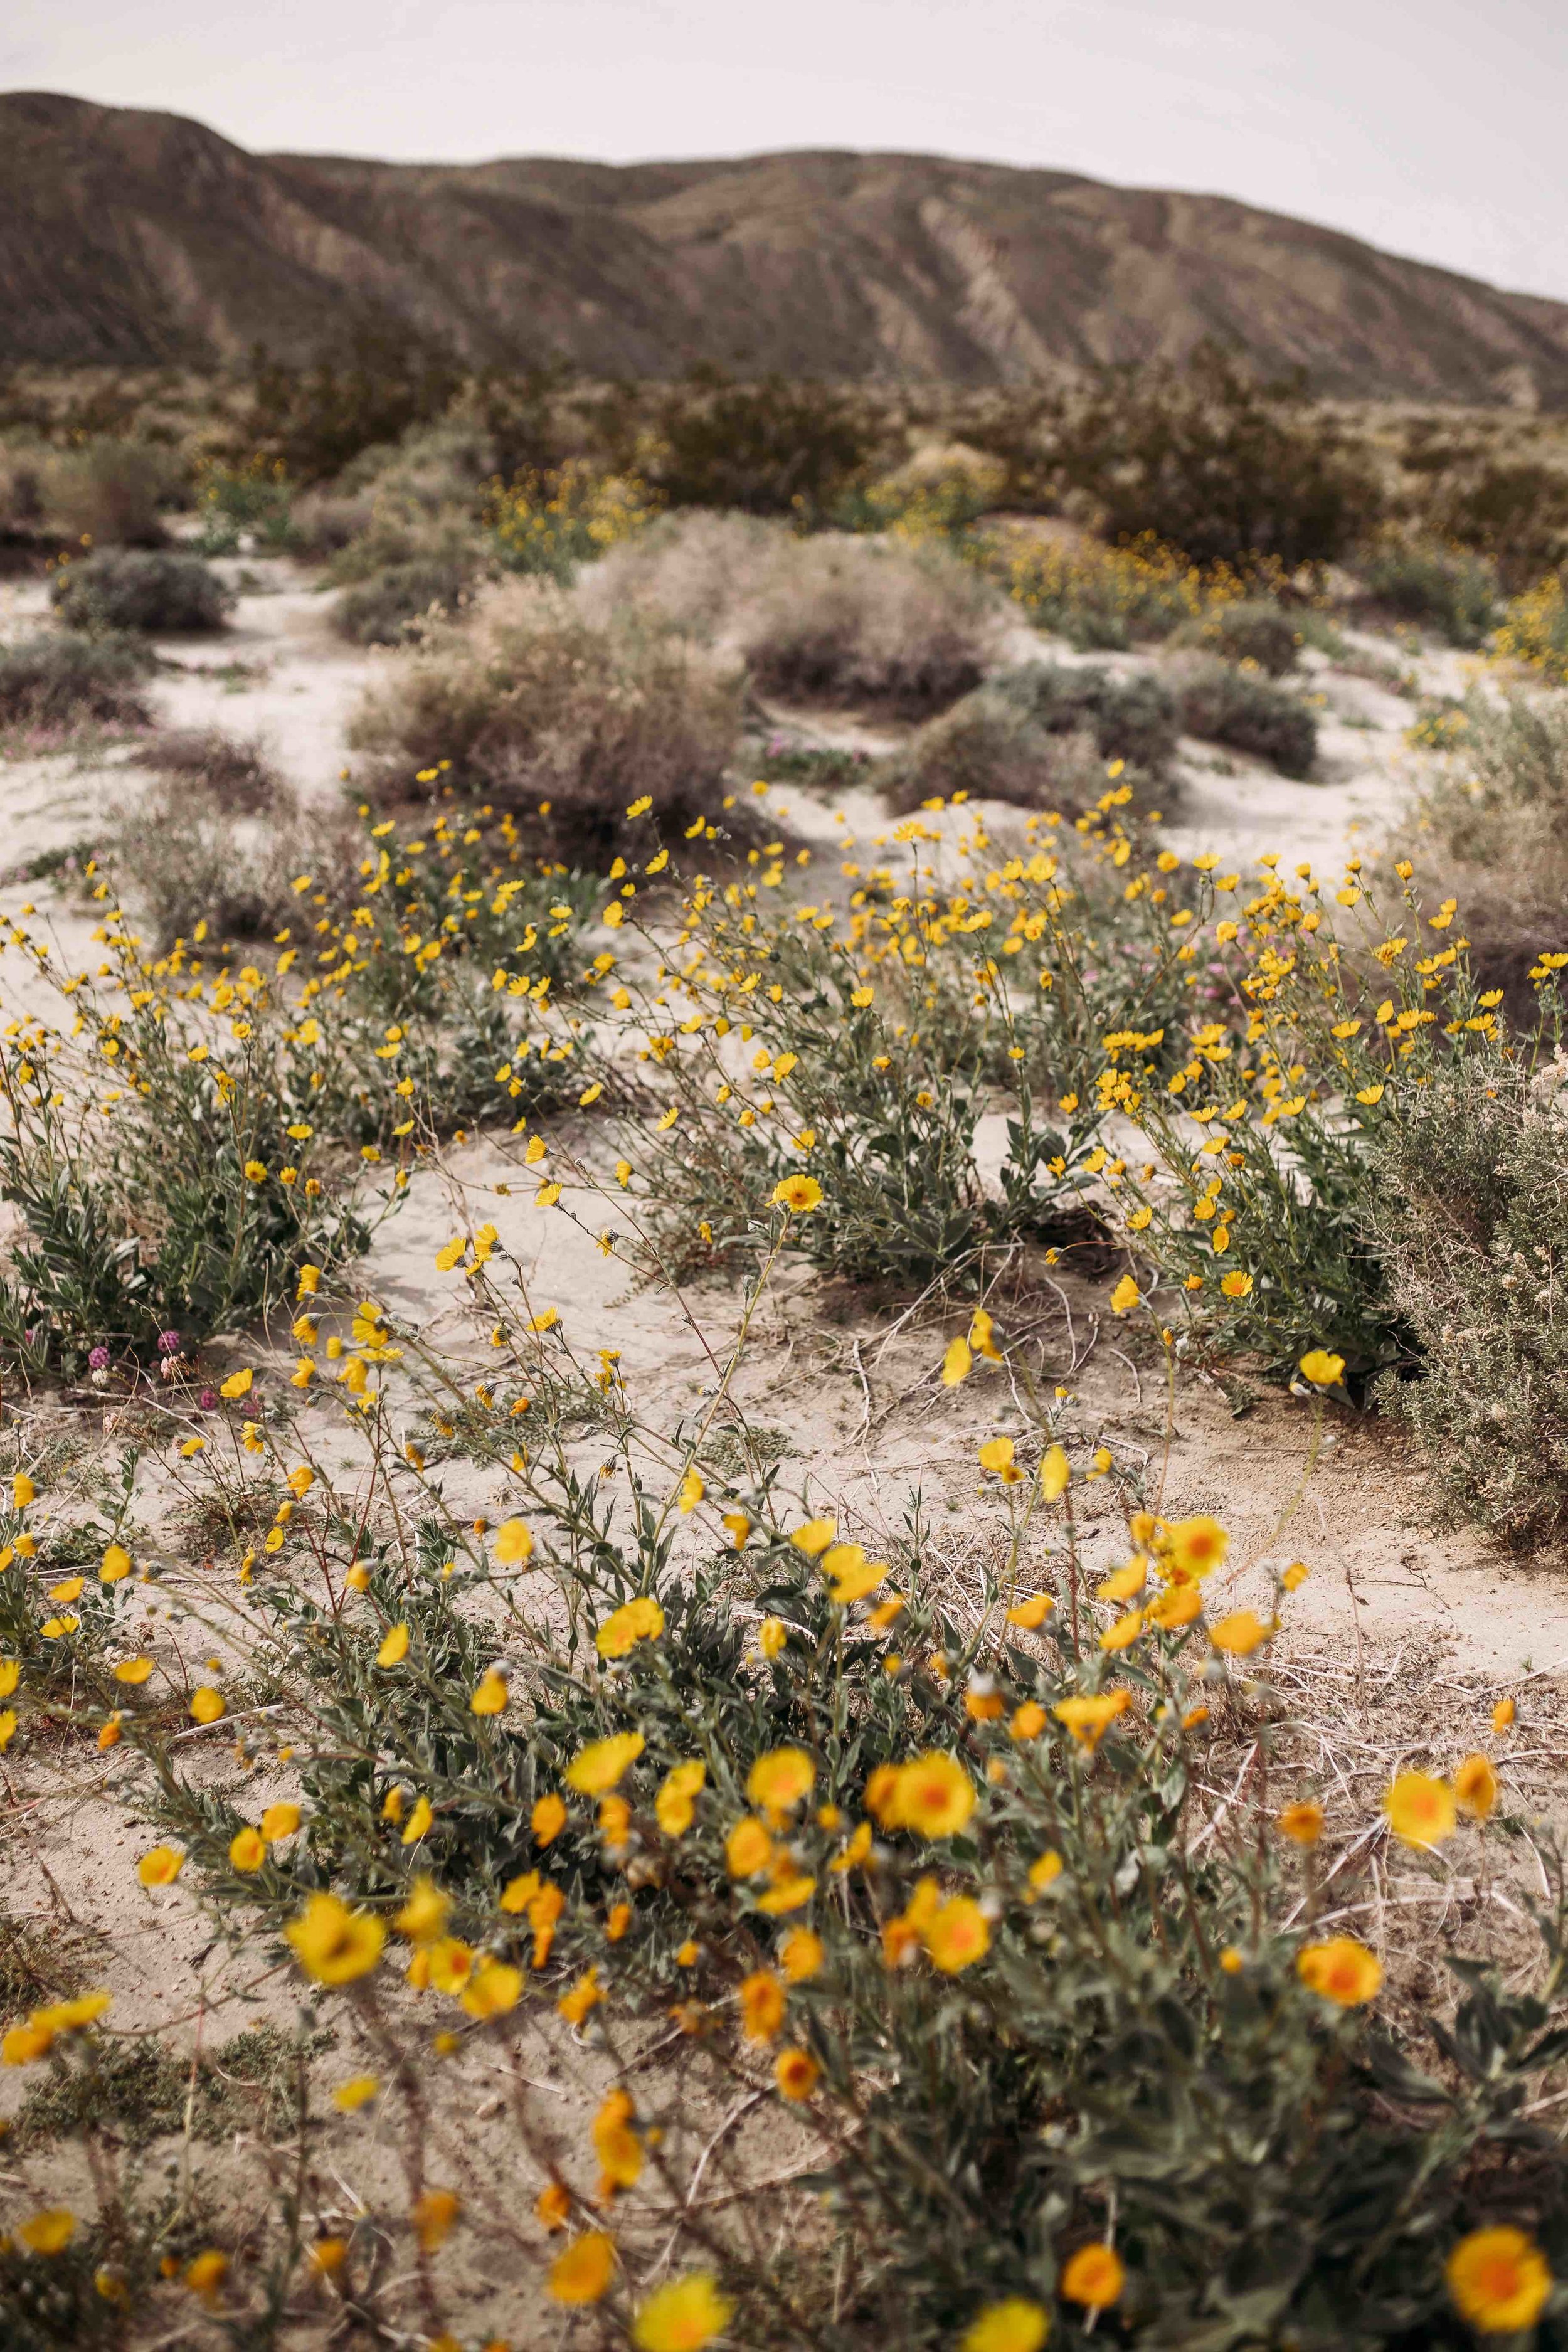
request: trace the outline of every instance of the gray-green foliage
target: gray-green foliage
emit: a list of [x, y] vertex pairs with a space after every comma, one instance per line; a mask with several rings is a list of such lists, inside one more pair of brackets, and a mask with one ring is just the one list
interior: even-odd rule
[[128, 635], [89, 637], [64, 632], [37, 635], [0, 648], [0, 727], [68, 729], [89, 725], [128, 728], [145, 726], [151, 716], [141, 687], [153, 662], [142, 642]]
[[1030, 805], [1085, 804], [1104, 789], [1105, 762], [1120, 759], [1151, 779], [1162, 775], [1177, 746], [1177, 702], [1163, 681], [1148, 672], [1122, 675], [1098, 664], [1079, 667], [1043, 663], [1025, 665], [994, 677], [924, 729], [895, 769], [889, 794], [893, 806], [908, 810], [931, 798], [961, 793]]
[[1419, 1441], [1436, 1492], [1451, 1518], [1474, 1520], [1514, 1543], [1539, 1543], [1568, 1520], [1568, 1067], [1560, 1060], [1544, 1066], [1533, 1079], [1516, 1065], [1490, 1058], [1435, 1079], [1378, 1138], [1366, 1206], [1395, 1307], [1419, 1339], [1424, 1362], [1420, 1379], [1385, 1386], [1384, 1397]]
[[1313, 712], [1301, 698], [1261, 673], [1222, 659], [1198, 659], [1184, 671], [1179, 698], [1184, 727], [1191, 734], [1271, 761], [1285, 775], [1301, 780], [1310, 774], [1317, 751], [1317, 723]]
[[232, 599], [220, 579], [199, 557], [158, 550], [119, 550], [96, 553], [80, 562], [61, 567], [51, 584], [51, 602], [66, 625], [91, 632], [121, 631], [185, 633], [221, 628]]

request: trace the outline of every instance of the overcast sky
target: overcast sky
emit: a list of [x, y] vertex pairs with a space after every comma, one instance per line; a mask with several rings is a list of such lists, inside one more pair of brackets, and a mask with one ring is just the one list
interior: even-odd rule
[[210, 0], [7, 0], [0, 14], [0, 88], [45, 89], [193, 115], [249, 147], [450, 161], [537, 152], [619, 161], [826, 146], [913, 150], [1071, 169], [1119, 183], [1226, 193], [1511, 287], [1568, 299], [1568, 0], [277, 0], [268, 7]]

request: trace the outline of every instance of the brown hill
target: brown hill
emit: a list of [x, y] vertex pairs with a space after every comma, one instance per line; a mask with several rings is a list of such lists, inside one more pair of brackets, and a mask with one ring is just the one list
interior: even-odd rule
[[1005, 383], [1097, 362], [1184, 356], [1205, 335], [1238, 345], [1268, 370], [1302, 364], [1323, 393], [1568, 405], [1568, 305], [1499, 290], [1456, 274], [1383, 254], [1352, 237], [1218, 197], [1122, 189], [1071, 174], [905, 155], [813, 152], [620, 167], [529, 158], [457, 167], [249, 153], [190, 120], [42, 93], [0, 96], [0, 357], [58, 363], [236, 360], [259, 341], [279, 356], [304, 360], [340, 348], [353, 320], [442, 341], [470, 363], [562, 361], [597, 375], [676, 374], [700, 359], [737, 372]]

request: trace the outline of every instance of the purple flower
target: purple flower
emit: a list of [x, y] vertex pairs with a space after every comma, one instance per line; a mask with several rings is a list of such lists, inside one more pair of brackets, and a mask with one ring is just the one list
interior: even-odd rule
[[181, 1349], [181, 1334], [176, 1329], [168, 1329], [159, 1335], [157, 1345], [160, 1354], [167, 1357], [178, 1354]]
[[204, 1388], [199, 1394], [198, 1402], [201, 1410], [207, 1412], [216, 1411], [219, 1401], [217, 1392], [210, 1388]]
[[111, 1360], [110, 1349], [100, 1344], [91, 1349], [88, 1358], [89, 1368], [93, 1370], [100, 1370], [108, 1368]]

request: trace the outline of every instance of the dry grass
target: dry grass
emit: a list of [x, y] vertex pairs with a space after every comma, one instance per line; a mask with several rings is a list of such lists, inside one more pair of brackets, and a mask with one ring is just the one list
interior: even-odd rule
[[587, 617], [563, 595], [531, 582], [516, 582], [487, 595], [471, 627], [436, 626], [417, 649], [391, 660], [353, 719], [349, 740], [362, 757], [360, 782], [374, 797], [390, 802], [421, 795], [419, 774], [441, 769], [442, 780], [521, 815], [547, 816], [549, 835], [563, 854], [581, 855], [613, 839], [630, 801], [651, 793], [663, 825], [682, 831], [713, 803], [738, 740], [742, 685], [737, 671], [716, 655], [635, 617], [600, 622]]
[[799, 539], [784, 527], [739, 516], [701, 513], [670, 518], [605, 558], [583, 585], [584, 608], [597, 614], [633, 612], [704, 640], [741, 660], [761, 691], [793, 700], [879, 707], [910, 716], [927, 716], [973, 688], [1002, 656], [1007, 622], [1006, 604], [991, 583], [944, 548], [834, 536]]

